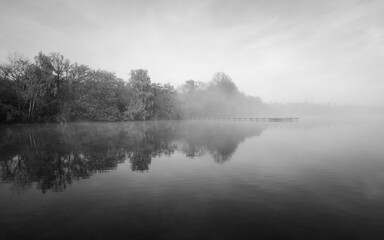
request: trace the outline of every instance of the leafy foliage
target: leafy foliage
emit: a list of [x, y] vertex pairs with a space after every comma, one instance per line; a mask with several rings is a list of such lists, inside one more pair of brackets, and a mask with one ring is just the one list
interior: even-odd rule
[[152, 83], [147, 70], [141, 69], [131, 70], [128, 82], [116, 77], [114, 73], [106, 71], [92, 69], [87, 66], [71, 62], [59, 53], [46, 54], [39, 52], [33, 62], [19, 54], [10, 55], [6, 64], [0, 64], [0, 123], [19, 122], [61, 122], [85, 120], [90, 121], [113, 121], [171, 119], [187, 118], [192, 116], [207, 115], [236, 115], [248, 113], [255, 114], [255, 107], [260, 107], [262, 103], [259, 98], [248, 97], [239, 91], [229, 75], [221, 72], [214, 75], [211, 82], [206, 84], [192, 80], [187, 81], [176, 91], [172, 85], [168, 84]]
[[58, 53], [45, 54], [40, 52], [32, 62], [21, 55], [13, 54], [8, 59], [8, 63], [0, 65], [0, 122], [43, 122], [52, 121], [63, 122], [81, 120], [104, 121], [161, 119], [175, 119], [180, 117], [175, 110], [175, 101], [176, 93], [170, 84], [152, 84], [147, 70], [140, 69], [131, 71], [131, 76], [128, 82], [116, 77], [114, 73], [100, 70], [94, 70], [86, 66], [71, 62]]

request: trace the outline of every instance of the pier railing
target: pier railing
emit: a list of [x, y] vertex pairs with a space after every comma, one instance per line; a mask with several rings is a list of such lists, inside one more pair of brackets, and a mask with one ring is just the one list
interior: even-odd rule
[[297, 117], [278, 117], [270, 118], [272, 117], [267, 118], [257, 117], [230, 117], [210, 116], [197, 116], [195, 117], [191, 117], [188, 119], [193, 120], [223, 120], [242, 121], [249, 121], [268, 122], [295, 122], [299, 121], [299, 118]]

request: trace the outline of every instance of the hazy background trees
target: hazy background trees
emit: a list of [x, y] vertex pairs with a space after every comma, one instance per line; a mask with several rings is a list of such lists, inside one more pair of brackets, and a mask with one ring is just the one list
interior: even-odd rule
[[246, 96], [244, 93], [240, 92], [230, 76], [222, 72], [214, 74], [211, 81], [207, 83], [198, 82], [191, 80], [186, 81], [180, 88], [179, 98], [182, 105], [183, 116], [189, 117], [200, 116], [230, 116], [245, 117], [258, 116], [264, 111], [265, 105], [259, 97]]

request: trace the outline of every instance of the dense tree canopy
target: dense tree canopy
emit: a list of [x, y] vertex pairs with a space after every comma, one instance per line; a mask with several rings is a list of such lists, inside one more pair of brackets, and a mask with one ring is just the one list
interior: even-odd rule
[[0, 122], [42, 122], [55, 121], [60, 122], [84, 120], [99, 121], [174, 119], [203, 115], [234, 115], [256, 114], [262, 103], [259, 98], [249, 97], [240, 92], [229, 75], [221, 72], [216, 73], [208, 84], [191, 80], [186, 81], [177, 91], [169, 84], [152, 83], [147, 70], [141, 69], [132, 70], [127, 81], [119, 78], [112, 72], [91, 69], [87, 66], [71, 62], [59, 53], [51, 53], [47, 55], [41, 52], [32, 61], [18, 54], [10, 55], [7, 63], [0, 64]]

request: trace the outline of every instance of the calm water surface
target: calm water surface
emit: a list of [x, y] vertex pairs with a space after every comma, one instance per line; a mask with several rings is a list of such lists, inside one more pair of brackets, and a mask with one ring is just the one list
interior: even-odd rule
[[353, 122], [331, 121], [314, 122], [302, 120], [296, 123], [270, 123], [214, 121], [169, 121], [126, 123], [79, 123], [63, 125], [17, 125], [0, 127], [0, 239], [257, 239], [384, 239], [384, 128], [380, 122]]

